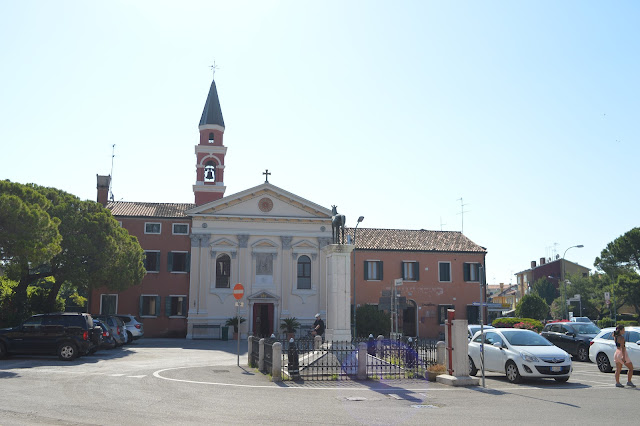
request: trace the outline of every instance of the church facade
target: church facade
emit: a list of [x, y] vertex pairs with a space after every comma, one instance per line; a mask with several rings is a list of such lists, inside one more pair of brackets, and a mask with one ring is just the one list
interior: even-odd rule
[[[224, 143], [225, 127], [215, 82], [212, 82], [199, 124], [199, 140], [195, 147], [196, 163], [196, 181], [192, 188], [196, 203], [107, 202], [109, 176], [98, 176], [98, 199], [131, 234], [137, 236], [145, 252], [147, 273], [141, 284], [118, 293], [102, 289], [94, 290], [90, 298], [90, 312], [129, 314], [137, 315], [144, 321], [145, 335], [154, 337], [221, 338], [225, 323], [238, 315], [246, 320], [239, 329], [243, 337], [249, 333], [260, 336], [278, 334], [282, 318], [295, 317], [302, 325], [299, 335], [311, 328], [316, 312], [325, 318], [333, 299], [327, 287], [328, 270], [326, 248], [332, 241], [332, 210], [271, 184], [268, 171], [264, 173], [265, 181], [259, 185], [225, 197], [226, 186], [224, 179], [226, 147]], [[458, 232], [360, 229], [352, 257], [351, 279], [357, 294], [356, 305], [373, 304], [388, 310], [390, 290], [394, 278], [404, 278], [407, 284], [401, 291], [400, 317], [401, 327], [413, 336], [436, 337], [442, 330], [439, 311], [447, 307], [461, 308], [457, 318], [473, 317], [476, 312], [468, 307], [478, 300], [477, 273], [479, 265], [484, 265], [485, 250]], [[232, 290], [238, 282], [244, 286], [243, 306], [237, 306]], [[441, 270], [446, 262], [456, 270], [443, 279]], [[473, 279], [457, 273], [457, 267], [475, 271]], [[393, 265], [393, 271], [383, 275], [383, 265]]]

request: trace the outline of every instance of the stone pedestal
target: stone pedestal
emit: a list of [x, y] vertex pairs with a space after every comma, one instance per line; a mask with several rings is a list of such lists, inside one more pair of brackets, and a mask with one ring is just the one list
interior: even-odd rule
[[[476, 386], [480, 382], [477, 378], [469, 376], [468, 349], [468, 320], [453, 320], [452, 325], [452, 346], [454, 350], [452, 352], [452, 359], [453, 375], [441, 375], [436, 378], [437, 382], [454, 386]], [[448, 333], [445, 330], [446, 343], [448, 348], [449, 340]], [[448, 369], [448, 356], [444, 364]]]
[[351, 304], [350, 286], [351, 280], [350, 270], [351, 262], [351, 253], [355, 246], [353, 245], [343, 245], [333, 244], [325, 246], [322, 250], [327, 260], [327, 275], [326, 279], [327, 293], [327, 312], [325, 337], [325, 341], [329, 342], [334, 341], [351, 342], [351, 316], [350, 312]]

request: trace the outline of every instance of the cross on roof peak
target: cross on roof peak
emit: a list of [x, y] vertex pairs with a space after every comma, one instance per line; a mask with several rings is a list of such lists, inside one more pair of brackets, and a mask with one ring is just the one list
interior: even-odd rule
[[268, 170], [267, 168], [262, 174], [265, 175], [265, 183], [269, 183], [268, 180], [269, 175], [271, 175], [271, 174]]

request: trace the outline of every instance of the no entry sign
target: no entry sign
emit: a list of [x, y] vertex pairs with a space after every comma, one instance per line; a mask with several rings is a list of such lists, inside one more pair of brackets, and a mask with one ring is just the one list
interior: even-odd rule
[[235, 285], [233, 289], [233, 294], [236, 300], [239, 300], [243, 298], [244, 294], [244, 288], [242, 284], [239, 283]]

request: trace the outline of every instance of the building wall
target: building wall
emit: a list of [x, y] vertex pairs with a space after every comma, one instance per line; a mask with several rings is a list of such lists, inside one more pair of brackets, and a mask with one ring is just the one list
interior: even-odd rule
[[[484, 264], [484, 253], [423, 252], [356, 250], [351, 256], [355, 256], [356, 290], [355, 295], [356, 305], [372, 304], [378, 305], [383, 292], [391, 292], [394, 280], [402, 276], [402, 263], [415, 261], [419, 262], [419, 275], [417, 281], [405, 281], [399, 289], [400, 295], [417, 305], [418, 328], [417, 333], [420, 337], [437, 338], [444, 330], [444, 326], [438, 323], [438, 305], [453, 305], [456, 312], [456, 319], [467, 319], [467, 306], [480, 301], [480, 281], [464, 282], [463, 263], [477, 263]], [[383, 280], [364, 280], [364, 262], [374, 260], [383, 261]], [[451, 282], [439, 282], [439, 262], [451, 262]]]
[[[160, 251], [160, 257], [159, 272], [147, 272], [141, 283], [117, 294], [117, 314], [135, 314], [144, 322], [145, 337], [184, 337], [186, 333], [186, 315], [170, 317], [166, 309], [167, 298], [171, 296], [188, 296], [189, 286], [189, 272], [168, 272], [168, 253], [174, 251], [190, 252], [190, 240], [189, 235], [172, 235], [172, 223], [188, 224], [190, 233], [191, 221], [187, 219], [126, 218], [122, 217], [116, 217], [128, 231], [132, 235], [137, 237], [142, 248], [146, 251]], [[155, 315], [142, 316], [140, 310], [140, 299], [142, 295], [153, 296], [160, 296], [160, 302]], [[92, 295], [90, 311], [94, 313], [101, 313], [101, 294], [115, 294], [117, 293], [104, 288], [95, 290]], [[145, 234], [145, 226], [147, 222], [161, 223], [161, 231], [160, 235], [152, 234]]]

